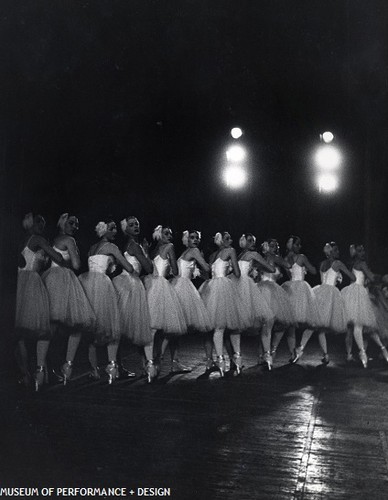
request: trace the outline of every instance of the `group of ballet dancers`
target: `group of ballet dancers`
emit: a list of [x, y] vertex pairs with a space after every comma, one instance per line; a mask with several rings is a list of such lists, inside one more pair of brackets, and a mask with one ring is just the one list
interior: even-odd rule
[[[184, 231], [181, 239], [185, 249], [177, 259], [170, 228], [158, 225], [152, 234], [153, 244], [149, 245], [146, 239], [140, 240], [140, 224], [136, 216], [128, 216], [119, 223], [127, 241], [122, 252], [114, 242], [118, 230], [115, 222], [109, 218], [99, 221], [95, 228], [97, 241], [91, 246], [88, 255], [88, 271], [79, 275], [81, 260], [75, 237], [80, 225], [76, 216], [64, 212], [58, 220], [58, 233], [51, 246], [44, 236], [45, 220], [41, 215], [29, 213], [22, 219], [25, 236], [20, 254], [17, 288], [15, 329], [17, 344], [16, 353], [22, 384], [39, 390], [47, 380], [47, 354], [50, 343], [61, 331], [67, 334], [67, 348], [63, 363], [57, 371], [58, 378], [65, 384], [71, 379], [76, 355], [82, 336], [87, 336], [91, 378], [100, 379], [102, 372], [98, 365], [97, 348], [106, 347], [108, 362], [104, 370], [110, 384], [121, 376], [136, 376], [125, 368], [118, 358], [120, 343], [124, 339], [141, 348], [145, 375], [149, 383], [158, 377], [165, 352], [169, 345], [172, 371], [186, 372], [192, 370], [180, 362], [178, 355], [179, 339], [188, 333], [204, 332], [206, 361], [205, 374], [216, 370], [223, 378], [227, 367], [224, 352], [228, 352], [229, 372], [240, 374], [243, 368], [241, 337], [246, 332], [258, 336], [260, 348], [259, 362], [270, 370], [280, 342], [285, 332], [292, 363], [300, 359], [312, 334], [316, 331], [322, 352], [322, 363], [329, 363], [326, 334], [344, 334], [347, 361], [353, 360], [352, 349], [353, 339], [358, 346], [360, 363], [366, 368], [368, 363], [364, 338], [366, 334], [379, 346], [383, 358], [388, 362], [387, 341], [388, 310], [384, 280], [370, 271], [365, 259], [365, 248], [361, 245], [351, 245], [350, 250], [352, 265], [349, 269], [339, 258], [339, 249], [335, 242], [325, 243], [323, 250], [325, 257], [319, 268], [321, 284], [313, 288], [304, 280], [307, 273], [316, 274], [316, 269], [301, 251], [301, 238], [291, 235], [286, 244], [285, 257], [281, 256], [277, 239], [263, 241], [258, 251], [254, 234], [242, 235], [239, 241], [240, 252], [236, 252], [229, 232], [217, 232], [214, 238], [215, 250], [206, 260], [200, 249], [201, 233], [196, 229]], [[27, 345], [28, 340], [36, 341], [36, 368], [31, 371]], [[296, 345], [295, 328], [303, 329], [300, 344]], [[344, 277], [350, 282], [340, 290], [338, 286]]]

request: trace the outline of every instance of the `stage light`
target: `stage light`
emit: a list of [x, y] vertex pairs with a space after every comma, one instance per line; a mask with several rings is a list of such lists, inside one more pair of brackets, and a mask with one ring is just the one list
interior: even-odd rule
[[240, 146], [231, 146], [226, 152], [226, 156], [228, 161], [233, 162], [239, 162], [244, 160], [246, 156], [246, 153], [244, 149]]
[[316, 163], [318, 167], [319, 167], [323, 170], [333, 170], [337, 168], [340, 164], [341, 160], [341, 155], [339, 151], [335, 147], [328, 145], [324, 145], [319, 148], [316, 153], [315, 158]]
[[338, 189], [339, 185], [338, 177], [336, 175], [330, 174], [322, 174], [317, 177], [318, 188], [320, 192], [329, 193], [336, 191]]
[[231, 136], [235, 139], [237, 139], [241, 137], [243, 133], [241, 129], [237, 127], [233, 127], [231, 131]]
[[227, 166], [224, 171], [223, 176], [224, 181], [227, 186], [232, 189], [238, 189], [242, 187], [246, 184], [248, 176], [245, 170], [240, 166], [236, 165], [234, 166]]
[[334, 135], [329, 131], [327, 131], [322, 134], [322, 140], [327, 144], [333, 141], [334, 137]]

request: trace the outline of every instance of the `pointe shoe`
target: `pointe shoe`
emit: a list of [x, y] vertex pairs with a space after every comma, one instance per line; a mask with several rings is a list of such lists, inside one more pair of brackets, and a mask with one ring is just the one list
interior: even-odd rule
[[381, 347], [381, 353], [385, 361], [388, 362], [388, 354], [387, 350], [385, 346]]
[[70, 380], [72, 374], [73, 368], [73, 362], [71, 361], [67, 361], [62, 365], [61, 369], [61, 373], [62, 377], [63, 385], [66, 385], [67, 381]]
[[220, 373], [220, 377], [224, 377], [225, 371], [225, 357], [222, 355], [218, 356], [217, 355], [216, 365]]
[[100, 380], [101, 377], [99, 372], [99, 368], [97, 365], [96, 367], [92, 367], [92, 368], [89, 373], [89, 378], [95, 380]]
[[192, 368], [184, 365], [177, 359], [173, 359], [171, 364], [170, 373], [188, 373], [192, 372]]
[[233, 370], [236, 371], [237, 375], [240, 375], [242, 371], [243, 366], [242, 363], [242, 357], [240, 353], [238, 352], [236, 352], [233, 356], [233, 361], [234, 367], [233, 365]]
[[149, 359], [151, 360], [147, 360], [145, 367], [145, 371], [147, 378], [148, 383], [151, 383], [157, 376], [158, 375], [156, 366], [154, 364], [153, 360]]
[[295, 353], [293, 359], [292, 358], [292, 363], [297, 363], [298, 360], [302, 357], [303, 353], [303, 348], [302, 346], [295, 348]]
[[352, 353], [347, 353], [346, 358], [346, 362], [351, 363], [349, 362], [353, 362], [355, 361]]
[[105, 371], [108, 375], [108, 381], [109, 385], [111, 385], [115, 379], [116, 380], [118, 377], [118, 366], [116, 362], [112, 360], [112, 362], [111, 360], [107, 366], [106, 365]]
[[274, 360], [277, 352], [277, 348], [276, 347], [272, 347], [271, 351], [270, 352], [272, 359], [273, 362]]
[[322, 364], [327, 365], [328, 365], [330, 361], [329, 356], [326, 352], [326, 355], [325, 353], [321, 360]]
[[215, 364], [213, 358], [206, 358], [206, 370], [207, 372], [212, 370], [215, 366]]
[[267, 367], [269, 371], [272, 369], [272, 357], [270, 351], [266, 351], [263, 357], [264, 363]]
[[34, 376], [35, 392], [38, 392], [39, 390], [46, 381], [47, 383], [47, 377], [46, 370], [44, 366], [37, 366]]
[[359, 351], [359, 357], [361, 361], [364, 368], [367, 368], [368, 360], [367, 354], [366, 353], [364, 349], [363, 349]]

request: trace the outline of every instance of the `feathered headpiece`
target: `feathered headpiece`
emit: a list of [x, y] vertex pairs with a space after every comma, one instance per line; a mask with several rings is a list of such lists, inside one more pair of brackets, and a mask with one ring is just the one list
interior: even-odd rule
[[240, 237], [239, 242], [239, 244], [240, 248], [245, 249], [247, 245], [247, 240], [245, 234], [244, 234]]
[[214, 237], [214, 242], [217, 246], [221, 246], [222, 242], [223, 242], [223, 238], [221, 233], [219, 232], [217, 232]]
[[106, 233], [108, 229], [108, 227], [107, 223], [101, 221], [96, 225], [95, 230], [99, 238], [103, 237]]
[[189, 241], [188, 242], [189, 236], [189, 231], [187, 230], [185, 230], [182, 235], [182, 242], [184, 246], [188, 247]]
[[261, 247], [263, 254], [265, 254], [269, 253], [269, 249], [270, 249], [268, 241], [264, 241], [261, 245]]
[[121, 228], [123, 233], [126, 233], [127, 224], [127, 220], [125, 217], [124, 219], [120, 221]]
[[30, 230], [33, 227], [34, 219], [32, 211], [24, 216], [22, 223], [23, 228], [26, 230]]
[[163, 227], [162, 225], [158, 225], [154, 230], [153, 235], [152, 233], [152, 238], [155, 240], [159, 241], [162, 237], [162, 231]]
[[323, 248], [323, 252], [325, 253], [326, 257], [329, 257], [331, 254], [333, 250], [333, 246], [329, 243], [326, 243]]
[[64, 231], [64, 227], [69, 217], [69, 214], [67, 213], [63, 213], [59, 218], [57, 224], [58, 227], [63, 231]]

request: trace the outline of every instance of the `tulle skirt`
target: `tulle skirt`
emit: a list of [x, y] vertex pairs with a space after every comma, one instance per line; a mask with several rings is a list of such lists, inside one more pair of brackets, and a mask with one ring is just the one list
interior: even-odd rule
[[358, 325], [372, 329], [377, 329], [376, 315], [372, 305], [372, 303], [367, 290], [363, 285], [352, 283], [352, 284], [342, 289], [341, 292], [344, 302], [345, 310], [345, 319], [348, 324]]
[[313, 288], [313, 291], [316, 297], [320, 318], [320, 322], [318, 326], [322, 329], [326, 329], [335, 333], [342, 333], [346, 332], [347, 326], [345, 315], [345, 311], [343, 299], [340, 291], [334, 285], [322, 284]]
[[245, 320], [249, 325], [249, 327], [257, 328], [267, 321], [273, 321], [274, 315], [268, 304], [266, 297], [249, 276], [242, 276], [238, 279], [234, 274], [231, 278], [236, 287], [240, 299], [245, 307]]
[[49, 301], [47, 291], [39, 274], [34, 271], [29, 271], [19, 270], [17, 281], [16, 312], [15, 327], [17, 335], [26, 336], [38, 339], [46, 339], [50, 338], [50, 332]]
[[50, 316], [50, 321], [80, 331], [93, 331], [95, 320], [95, 315], [82, 287], [78, 279], [71, 269], [59, 267], [52, 267], [43, 274], [42, 278], [48, 292]]
[[320, 317], [315, 296], [309, 284], [305, 281], [288, 281], [283, 283], [282, 287], [288, 294], [291, 306], [294, 316], [295, 322], [301, 326], [316, 327], [320, 322]]
[[118, 301], [116, 292], [109, 277], [105, 274], [101, 272], [88, 272], [79, 276], [79, 280], [96, 316], [93, 333], [97, 342], [100, 344], [113, 341], [118, 340], [120, 336], [120, 328], [118, 306]]
[[289, 297], [286, 291], [279, 285], [273, 281], [265, 280], [266, 281], [261, 281], [256, 285], [265, 297], [270, 308], [274, 314], [275, 322], [284, 326], [285, 327], [295, 323], [294, 316]]
[[159, 276], [146, 276], [144, 281], [146, 289], [151, 322], [151, 328], [159, 330], [163, 330], [165, 334], [176, 335], [181, 335], [187, 333], [187, 327], [183, 311], [180, 304], [177, 294], [174, 288], [166, 278]]
[[197, 331], [203, 332], [210, 331], [212, 328], [209, 316], [205, 306], [199, 293], [189, 278], [186, 278], [178, 276], [173, 279], [171, 283], [176, 291], [188, 328]]
[[118, 297], [118, 304], [120, 319], [120, 327], [122, 335], [130, 339], [133, 344], [140, 346], [149, 345], [152, 341], [149, 306], [147, 301], [146, 292], [142, 281], [137, 275], [124, 273], [117, 276], [113, 279], [113, 284], [116, 290]]
[[234, 283], [230, 278], [224, 277], [218, 277], [205, 281], [201, 286], [199, 291], [209, 315], [212, 329], [244, 330], [250, 327], [249, 313], [240, 298], [236, 287]]

